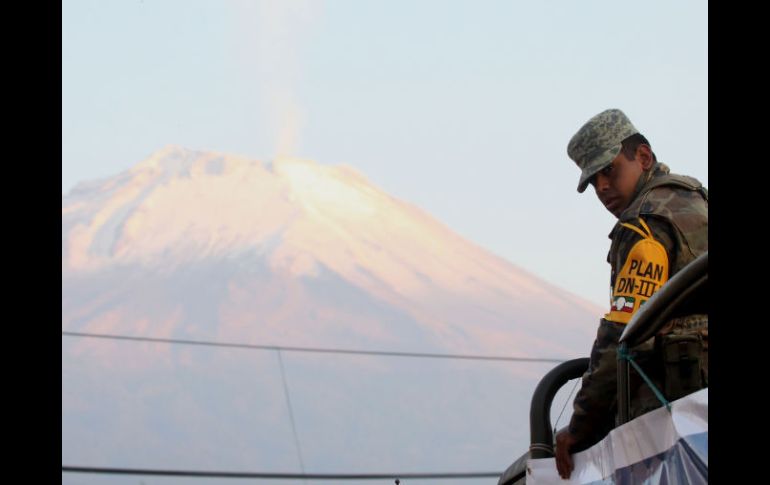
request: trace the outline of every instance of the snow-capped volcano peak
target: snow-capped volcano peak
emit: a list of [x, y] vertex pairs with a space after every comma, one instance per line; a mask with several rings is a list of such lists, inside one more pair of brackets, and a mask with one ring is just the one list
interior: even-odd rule
[[350, 168], [342, 166], [331, 167], [321, 165], [311, 160], [292, 158], [279, 158], [272, 163], [273, 173], [288, 184], [291, 196], [308, 210], [317, 214], [335, 212], [340, 216], [364, 217], [373, 215], [384, 208], [386, 201], [381, 192], [376, 189], [361, 175]]
[[193, 151], [175, 146], [167, 146], [124, 173], [112, 178], [80, 186], [63, 198], [63, 229], [71, 237], [63, 239], [63, 268], [68, 269], [96, 269], [105, 265], [144, 262], [150, 264], [159, 256], [168, 265], [170, 253], [181, 263], [204, 255], [208, 257], [258, 249], [267, 241], [274, 245], [277, 236], [290, 246], [311, 253], [335, 251], [323, 246], [327, 240], [339, 249], [344, 240], [347, 251], [358, 239], [405, 238], [403, 227], [411, 225], [417, 229], [425, 225], [426, 219], [421, 212], [392, 198], [372, 185], [360, 174], [348, 167], [323, 165], [311, 160], [295, 158], [280, 158], [266, 163], [237, 156]]
[[[245, 286], [249, 292], [270, 291], [288, 284], [290, 289], [317, 280], [323, 289], [342, 288], [403, 312], [442, 342], [441, 347], [471, 348], [516, 346], [526, 353], [529, 344], [547, 345], [556, 354], [568, 354], [577, 331], [587, 347], [591, 339], [571, 316], [577, 311], [586, 315], [599, 313], [594, 306], [543, 281], [461, 237], [413, 205], [398, 200], [378, 189], [352, 168], [326, 165], [298, 158], [281, 158], [265, 163], [233, 155], [193, 151], [168, 145], [131, 169], [111, 178], [80, 185], [62, 200], [62, 266], [64, 275], [96, 275], [125, 270], [149, 272], [173, 279], [196, 268], [231, 268], [233, 275], [205, 276], [206, 285], [222, 285], [232, 297]], [[534, 338], [536, 326], [546, 321], [564, 321], [558, 335]], [[253, 318], [252, 314], [238, 312], [230, 301], [222, 321], [225, 326]], [[259, 269], [280, 280], [264, 287], [243, 276]], [[506, 332], [512, 317], [527, 313], [517, 332]], [[299, 303], [286, 312], [304, 311]], [[331, 312], [351, 303], [348, 298]], [[251, 313], [264, 311], [253, 307]]]

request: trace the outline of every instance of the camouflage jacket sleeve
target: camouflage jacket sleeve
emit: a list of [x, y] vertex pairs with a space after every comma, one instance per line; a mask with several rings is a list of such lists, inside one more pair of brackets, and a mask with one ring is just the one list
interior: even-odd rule
[[596, 441], [613, 427], [615, 410], [617, 361], [616, 356], [617, 343], [623, 330], [624, 325], [602, 319], [591, 351], [589, 367], [582, 377], [582, 386], [575, 399], [573, 413], [569, 426], [570, 433], [576, 437], [581, 445], [587, 441]]
[[[590, 357], [589, 368], [582, 378], [582, 386], [574, 401], [573, 415], [568, 430], [579, 440], [580, 444], [596, 441], [606, 434], [615, 425], [617, 366], [617, 345], [627, 322], [612, 321], [613, 309], [601, 319]], [[617, 278], [628, 259], [635, 244], [642, 240], [642, 236], [630, 229], [624, 228], [614, 234], [609, 260], [612, 266], [611, 284], [613, 288], [618, 288]], [[645, 219], [654, 239], [665, 249], [666, 257], [669, 261], [675, 259], [676, 250], [671, 227], [665, 220], [651, 217]], [[633, 312], [638, 311], [638, 301], [636, 306], [632, 306]]]

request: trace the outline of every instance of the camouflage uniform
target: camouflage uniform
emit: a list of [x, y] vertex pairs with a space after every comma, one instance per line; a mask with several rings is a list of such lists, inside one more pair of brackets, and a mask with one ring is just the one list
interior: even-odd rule
[[[616, 291], [621, 285], [618, 278], [633, 246], [642, 239], [648, 227], [653, 239], [661, 244], [668, 256], [668, 279], [708, 249], [708, 206], [706, 189], [694, 178], [670, 174], [667, 166], [657, 162], [650, 176], [637, 191], [637, 195], [621, 215], [609, 236], [612, 242], [607, 259], [612, 268], [611, 285]], [[601, 319], [596, 339], [591, 352], [589, 368], [583, 377], [583, 384], [574, 401], [574, 413], [568, 428], [583, 446], [598, 441], [615, 425], [617, 366], [617, 343], [625, 327], [625, 323], [613, 321], [614, 307]], [[708, 385], [708, 314], [695, 314], [672, 319], [657, 336], [633, 349], [634, 358], [668, 399], [681, 398], [681, 390], [666, 388], [660, 344], [663, 335], [694, 335], [703, 344], [700, 357], [701, 377], [700, 388]], [[661, 406], [660, 402], [636, 373], [632, 371], [630, 379], [632, 418]], [[628, 224], [635, 226], [639, 231], [629, 229]], [[657, 289], [650, 287], [648, 297]]]
[[[627, 323], [642, 304], [669, 278], [708, 249], [708, 210], [706, 189], [694, 178], [670, 174], [667, 165], [657, 162], [640, 177], [629, 205], [620, 215], [617, 223], [609, 235], [612, 242], [607, 260], [611, 267], [611, 287], [613, 291], [610, 310], [601, 320], [591, 353], [589, 368], [583, 377], [582, 387], [576, 396], [569, 431], [577, 441], [576, 447], [583, 448], [599, 440], [615, 426], [617, 367], [617, 343]], [[670, 377], [675, 366], [669, 365], [669, 373], [665, 372], [664, 356], [668, 357], [673, 347], [667, 344], [677, 339], [690, 343], [697, 341], [690, 349], [698, 356], [701, 373], [693, 372], [684, 393], [706, 386], [708, 381], [708, 316], [700, 309], [685, 316], [678, 316], [667, 323], [657, 336], [632, 349], [635, 360], [669, 400], [684, 396], [682, 386]], [[569, 156], [582, 171], [577, 190], [582, 193], [595, 175], [608, 166], [621, 151], [623, 140], [639, 133], [623, 112], [616, 109], [608, 109], [591, 118], [570, 140], [567, 150]], [[633, 370], [630, 375], [631, 418], [661, 406], [654, 394]]]

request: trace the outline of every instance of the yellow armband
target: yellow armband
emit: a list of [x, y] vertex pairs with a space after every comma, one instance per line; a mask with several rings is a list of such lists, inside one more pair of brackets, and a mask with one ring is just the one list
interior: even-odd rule
[[632, 247], [620, 272], [616, 275], [615, 282], [611, 297], [611, 310], [603, 318], [618, 323], [627, 324], [635, 313], [668, 279], [669, 267], [668, 257], [665, 249], [662, 244], [654, 239], [648, 226], [643, 220], [638, 219], [645, 231], [630, 224], [622, 223], [621, 225], [640, 234], [643, 238]]

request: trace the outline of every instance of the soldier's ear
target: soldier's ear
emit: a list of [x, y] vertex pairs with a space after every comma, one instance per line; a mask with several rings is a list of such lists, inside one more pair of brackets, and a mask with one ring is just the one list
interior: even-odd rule
[[650, 146], [642, 143], [637, 147], [635, 157], [641, 162], [643, 170], [647, 171], [651, 169], [654, 163], [654, 158]]

